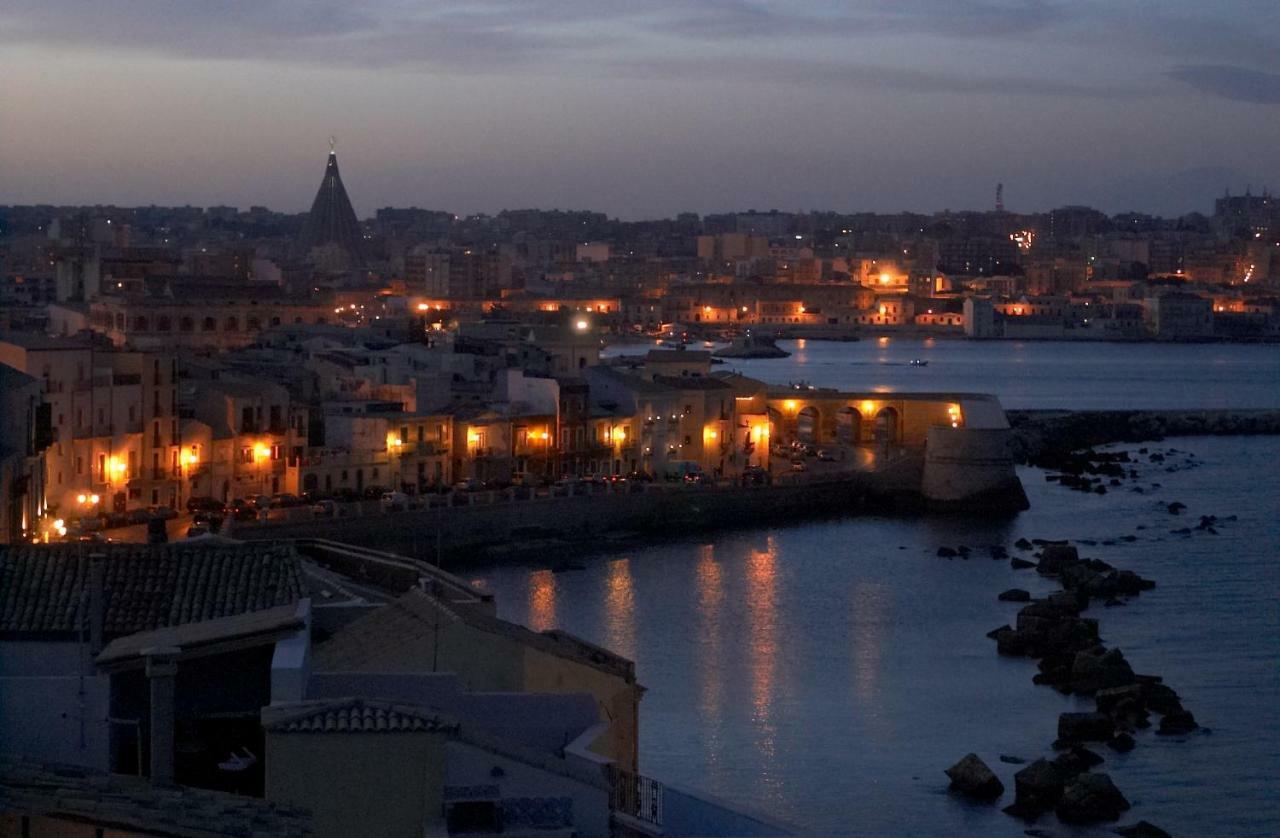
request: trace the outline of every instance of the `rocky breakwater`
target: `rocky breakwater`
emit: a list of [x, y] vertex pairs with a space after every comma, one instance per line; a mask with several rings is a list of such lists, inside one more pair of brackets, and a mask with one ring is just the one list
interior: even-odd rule
[[[1137, 746], [1135, 735], [1152, 727], [1151, 714], [1160, 716], [1157, 735], [1184, 735], [1199, 728], [1195, 718], [1161, 677], [1136, 673], [1120, 649], [1107, 647], [1100, 636], [1098, 620], [1081, 615], [1094, 601], [1114, 605], [1155, 587], [1155, 582], [1096, 559], [1082, 558], [1074, 544], [1041, 541], [1035, 571], [1060, 582], [1062, 590], [1026, 604], [1018, 611], [1014, 625], [1004, 625], [990, 632], [1000, 654], [1038, 660], [1033, 682], [1069, 694], [1091, 697], [1095, 707], [1090, 711], [1061, 713], [1057, 722], [1057, 738], [1051, 745], [1058, 755], [1034, 761], [1015, 775], [1015, 799], [1005, 812], [1031, 822], [1052, 809], [1066, 823], [1114, 821], [1131, 806], [1107, 774], [1092, 770], [1105, 761], [1086, 745], [1101, 745], [1121, 754]], [[1038, 545], [1021, 539], [1016, 546], [1026, 552]], [[999, 599], [1018, 601], [1006, 591]]]
[[1156, 441], [1175, 436], [1226, 435], [1280, 435], [1280, 410], [1222, 410], [1176, 411], [1127, 410], [1121, 411], [1023, 411], [1005, 411], [1011, 427], [1011, 452], [1017, 462], [1039, 465], [1045, 458], [1058, 454], [1111, 443]]

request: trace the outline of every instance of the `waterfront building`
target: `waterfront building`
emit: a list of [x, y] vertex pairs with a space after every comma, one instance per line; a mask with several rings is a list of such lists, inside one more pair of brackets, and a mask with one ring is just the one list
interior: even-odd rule
[[46, 477], [44, 452], [52, 441], [50, 412], [44, 399], [41, 380], [0, 361], [0, 543], [17, 543], [25, 541], [38, 534], [46, 509], [44, 484]]
[[1157, 338], [1175, 340], [1208, 338], [1213, 336], [1213, 300], [1190, 293], [1173, 291], [1148, 296], [1143, 300], [1144, 320], [1149, 334]]

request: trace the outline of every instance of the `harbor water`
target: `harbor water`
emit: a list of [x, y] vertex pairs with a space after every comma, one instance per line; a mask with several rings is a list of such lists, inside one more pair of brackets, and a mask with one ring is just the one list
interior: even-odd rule
[[[548, 565], [478, 567], [468, 573], [497, 596], [501, 616], [539, 629], [561, 627], [634, 659], [647, 692], [641, 704], [642, 772], [669, 783], [724, 798], [789, 821], [807, 834], [1022, 835], [1027, 825], [999, 812], [1011, 800], [1015, 765], [999, 761], [1002, 754], [1030, 761], [1050, 753], [1058, 714], [1092, 704], [1031, 683], [1034, 661], [998, 657], [986, 631], [1012, 621], [1019, 606], [995, 599], [1005, 588], [1024, 587], [1036, 595], [1055, 589], [1052, 581], [987, 557], [987, 545], [1010, 547], [1020, 537], [1087, 541], [1081, 552], [1155, 580], [1158, 586], [1123, 607], [1091, 607], [1106, 645], [1121, 648], [1138, 672], [1163, 676], [1207, 730], [1172, 739], [1141, 731], [1136, 750], [1120, 756], [1102, 747], [1106, 770], [1134, 807], [1123, 822], [1147, 819], [1176, 835], [1280, 835], [1280, 563], [1280, 437], [1170, 439], [1154, 447], [1178, 450], [1164, 462], [1140, 464], [1142, 494], [1120, 487], [1103, 496], [1068, 491], [1031, 468], [1020, 470], [1032, 509], [1000, 524], [959, 517], [862, 516], [675, 540], [589, 559], [582, 570], [555, 572]], [[734, 364], [772, 382], [802, 379], [828, 386], [996, 391], [1010, 407], [1280, 407], [1280, 351], [1267, 347], [939, 343], [927, 369], [905, 365], [933, 348], [921, 342], [882, 350], [866, 343], [785, 345], [796, 352], [790, 359]], [[1008, 788], [998, 806], [973, 805], [948, 794], [943, 770], [970, 750], [985, 759]], [[1238, 516], [1211, 533], [1174, 534], [1201, 515]], [[1048, 815], [1035, 825], [1053, 834], [1110, 834], [1110, 828], [1071, 828]], [[938, 558], [939, 546], [975, 548], [969, 560]], [[980, 364], [953, 383], [944, 373], [953, 360], [957, 370]], [[1180, 517], [1166, 509], [1176, 499], [1189, 507]], [[893, 362], [867, 361], [883, 350]]]

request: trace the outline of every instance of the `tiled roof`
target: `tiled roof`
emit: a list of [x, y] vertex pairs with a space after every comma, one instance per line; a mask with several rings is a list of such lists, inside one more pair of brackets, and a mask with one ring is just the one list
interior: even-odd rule
[[627, 659], [561, 631], [535, 632], [523, 626], [488, 615], [482, 609], [464, 604], [448, 604], [418, 589], [411, 589], [396, 600], [351, 622], [315, 648], [313, 662], [317, 671], [371, 671], [386, 662], [399, 660], [401, 647], [420, 637], [433, 637], [440, 627], [440, 614], [445, 620], [461, 622], [479, 631], [504, 637], [533, 649], [603, 671], [629, 682], [634, 682], [634, 664]]
[[64, 634], [77, 632], [88, 607], [89, 553], [104, 553], [104, 635], [111, 637], [241, 614], [296, 603], [304, 594], [299, 558], [291, 544], [255, 542], [239, 544], [212, 543], [193, 545], [95, 545], [82, 549], [79, 544], [0, 547], [0, 633]]
[[233, 616], [146, 631], [117, 638], [109, 643], [95, 659], [99, 666], [115, 666], [142, 665], [146, 650], [156, 647], [169, 647], [178, 649], [181, 656], [198, 652], [209, 647], [230, 644], [257, 645], [274, 643], [276, 639], [295, 633], [305, 628], [306, 619], [300, 605], [292, 604]]
[[319, 701], [267, 707], [262, 710], [262, 724], [267, 731], [293, 733], [364, 733], [454, 731], [459, 727], [454, 720], [414, 706], [373, 699], [359, 698], [341, 698]]
[[312, 834], [311, 817], [306, 810], [270, 803], [257, 798], [184, 787], [155, 787], [144, 779], [96, 772], [85, 768], [14, 761], [0, 757], [0, 812], [61, 818], [79, 825], [105, 826], [108, 834], [141, 834], [204, 838], [275, 836], [279, 838], [303, 838]]

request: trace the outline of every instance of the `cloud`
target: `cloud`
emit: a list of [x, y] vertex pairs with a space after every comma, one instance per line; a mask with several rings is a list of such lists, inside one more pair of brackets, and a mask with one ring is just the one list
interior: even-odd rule
[[1168, 72], [1169, 76], [1201, 91], [1236, 101], [1273, 105], [1280, 104], [1280, 74], [1260, 71], [1232, 65], [1181, 65]]
[[726, 58], [688, 58], [657, 61], [616, 61], [610, 67], [616, 75], [630, 78], [676, 80], [694, 78], [758, 84], [817, 85], [851, 88], [885, 89], [907, 93], [987, 94], [1011, 96], [1053, 96], [1122, 99], [1145, 95], [1152, 92], [1145, 87], [1111, 84], [1099, 85], [1021, 76], [976, 75], [963, 71], [931, 71], [871, 64], [795, 59], [730, 57]]

